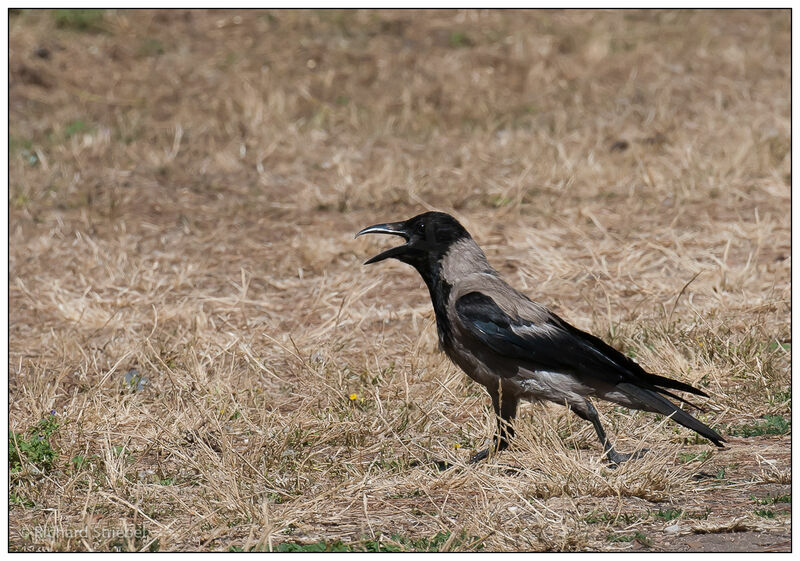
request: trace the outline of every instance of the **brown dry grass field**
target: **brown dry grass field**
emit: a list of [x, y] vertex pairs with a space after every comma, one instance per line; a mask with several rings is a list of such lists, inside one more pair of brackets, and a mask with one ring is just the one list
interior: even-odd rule
[[[10, 13], [9, 359], [9, 537], [11, 550], [308, 551], [787, 551], [791, 548], [790, 209], [790, 15], [788, 11], [135, 11], [17, 10]], [[696, 385], [712, 396], [700, 417], [730, 441], [720, 450], [666, 419], [599, 402], [602, 420], [622, 452], [648, 446], [648, 455], [610, 470], [591, 427], [558, 405], [523, 405], [513, 448], [475, 466], [466, 460], [491, 437], [495, 422], [486, 393], [440, 354], [428, 292], [415, 270], [394, 261], [363, 267], [363, 261], [396, 240], [352, 237], [367, 224], [404, 219], [431, 208], [450, 212], [462, 221], [508, 281], [577, 326], [594, 333], [653, 371]], [[435, 459], [455, 464], [439, 473]]]

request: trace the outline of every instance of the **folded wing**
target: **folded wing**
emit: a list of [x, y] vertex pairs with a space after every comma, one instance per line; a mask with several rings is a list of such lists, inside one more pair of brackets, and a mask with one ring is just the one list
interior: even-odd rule
[[535, 369], [571, 374], [580, 380], [590, 383], [592, 379], [608, 384], [648, 405], [650, 409], [666, 415], [672, 415], [674, 420], [696, 431], [717, 444], [723, 440], [717, 433], [658, 394], [662, 394], [697, 407], [686, 400], [668, 391], [667, 388], [706, 397], [705, 393], [685, 383], [646, 372], [635, 362], [601, 340], [570, 325], [554, 314], [548, 312], [536, 318], [513, 317], [503, 311], [489, 295], [476, 291], [461, 296], [454, 305], [460, 324], [491, 349], [508, 358], [516, 359]]

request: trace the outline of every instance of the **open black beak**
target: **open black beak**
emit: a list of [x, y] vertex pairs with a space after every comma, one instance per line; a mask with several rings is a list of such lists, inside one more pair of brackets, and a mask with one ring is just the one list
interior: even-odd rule
[[[374, 225], [363, 229], [355, 235], [356, 238], [364, 234], [387, 234], [396, 235], [404, 238], [408, 243], [409, 236], [405, 229], [405, 222], [398, 222], [394, 223], [387, 223]], [[371, 258], [364, 263], [365, 265], [378, 262], [388, 258], [397, 257], [405, 253], [408, 244], [403, 244], [399, 246], [391, 248]]]

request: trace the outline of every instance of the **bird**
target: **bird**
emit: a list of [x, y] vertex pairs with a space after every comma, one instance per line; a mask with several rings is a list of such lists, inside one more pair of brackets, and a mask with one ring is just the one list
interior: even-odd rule
[[628, 454], [617, 452], [601, 424], [598, 413], [590, 398], [609, 401], [628, 408], [663, 414], [721, 447], [725, 441], [719, 434], [668, 399], [672, 398], [700, 409], [697, 405], [673, 393], [678, 391], [708, 398], [706, 393], [686, 383], [646, 371], [637, 363], [597, 337], [574, 327], [546, 307], [510, 286], [489, 263], [483, 251], [463, 226], [448, 213], [430, 211], [399, 222], [377, 224], [363, 229], [355, 235], [386, 234], [402, 237], [406, 243], [390, 248], [367, 260], [365, 266], [392, 258], [415, 267], [428, 288], [436, 320], [439, 348], [473, 380], [484, 386], [490, 396], [497, 424], [490, 446], [472, 456], [468, 462], [475, 463], [508, 448], [515, 434], [513, 423], [520, 401], [547, 401], [567, 406], [580, 418], [591, 423], [603, 448], [603, 456], [614, 466], [643, 455], [647, 448]]

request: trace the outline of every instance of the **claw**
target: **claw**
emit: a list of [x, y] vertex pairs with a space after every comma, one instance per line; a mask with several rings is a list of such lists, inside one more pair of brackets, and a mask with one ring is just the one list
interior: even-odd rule
[[442, 472], [453, 467], [453, 465], [446, 461], [442, 460], [436, 460], [435, 462], [434, 460], [434, 465], [437, 469], [438, 471]]
[[470, 457], [468, 463], [473, 464], [477, 463], [484, 459], [489, 455], [490, 449], [486, 448]]
[[623, 453], [619, 453], [612, 449], [607, 454], [608, 461], [612, 464], [611, 468], [616, 468], [620, 464], [632, 459], [640, 459], [643, 455], [649, 451], [649, 449], [642, 449], [632, 453], [628, 454]]

